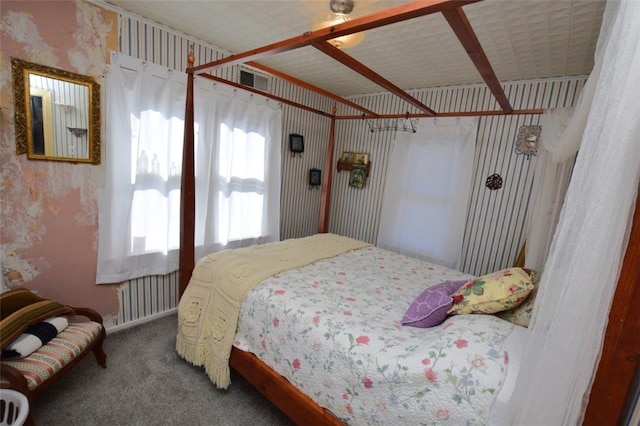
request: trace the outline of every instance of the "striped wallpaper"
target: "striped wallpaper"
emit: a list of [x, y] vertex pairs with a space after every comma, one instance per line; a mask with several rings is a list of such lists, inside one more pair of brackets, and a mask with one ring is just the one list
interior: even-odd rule
[[179, 284], [178, 271], [164, 276], [153, 276], [143, 277], [125, 282], [118, 290], [119, 306], [117, 324], [121, 325], [165, 312], [178, 307], [178, 286]]
[[[474, 175], [463, 244], [462, 271], [479, 275], [512, 265], [524, 241], [525, 216], [532, 184], [536, 158], [527, 158], [513, 152], [516, 135], [520, 125], [539, 124], [539, 115], [480, 116], [474, 167]], [[364, 189], [358, 189], [348, 186], [348, 173], [336, 173], [332, 189], [330, 231], [376, 244], [386, 174], [394, 172], [386, 167], [395, 136], [393, 132], [371, 133], [366, 123], [361, 120], [344, 120], [337, 126], [336, 157], [343, 151], [369, 152], [372, 163], [371, 174]], [[512, 105], [518, 109], [571, 107], [576, 103], [587, 77], [505, 83], [503, 87]], [[485, 85], [473, 85], [461, 87], [446, 87], [411, 91], [411, 94], [438, 112], [448, 112], [498, 109], [497, 103]], [[362, 96], [351, 100], [384, 113], [403, 113], [404, 104], [389, 94]], [[500, 174], [503, 179], [503, 187], [493, 192], [485, 187], [486, 178], [495, 173]], [[423, 118], [418, 121], [418, 133], [422, 121], [434, 118]]]
[[[228, 52], [197, 41], [177, 32], [143, 19], [137, 19], [128, 15], [120, 15], [119, 26], [119, 49], [121, 53], [152, 63], [176, 70], [185, 71], [187, 67], [187, 58], [190, 45], [194, 44], [195, 66], [228, 56]], [[219, 77], [227, 79], [234, 80], [237, 70], [237, 66], [217, 68], [214, 74]]]
[[[512, 264], [524, 239], [525, 216], [535, 168], [535, 157], [529, 159], [513, 154], [513, 146], [517, 130], [521, 124], [538, 124], [539, 117], [534, 115], [481, 117], [476, 144], [473, 184], [463, 246], [463, 271], [478, 275]], [[316, 168], [323, 171], [331, 121], [327, 118], [283, 104], [281, 239], [309, 236], [317, 231], [321, 197], [321, 187], [310, 188], [308, 184], [309, 169]], [[372, 165], [371, 172], [365, 188], [358, 189], [348, 186], [348, 172], [338, 172], [334, 165], [329, 231], [369, 242], [376, 243], [386, 175], [393, 172], [386, 167], [395, 136], [393, 132], [371, 133], [365, 120], [338, 120], [336, 127], [336, 157], [343, 151], [369, 152]], [[174, 69], [185, 70], [188, 47], [192, 42], [195, 46], [196, 65], [227, 56], [228, 52], [132, 15], [122, 13], [119, 22], [119, 49], [124, 54]], [[118, 324], [136, 321], [163, 311], [177, 307], [177, 273], [164, 276], [145, 277], [123, 283], [119, 291], [120, 305]], [[549, 80], [505, 83], [504, 88], [515, 109], [573, 106], [586, 79], [582, 77]], [[495, 100], [484, 84], [460, 87], [446, 87], [411, 91], [412, 95], [439, 112], [469, 111], [485, 109], [499, 109]], [[274, 77], [271, 82], [271, 90], [275, 95], [296, 100], [311, 107], [328, 112], [333, 108], [333, 101]], [[396, 97], [385, 93], [351, 98], [356, 102], [368, 108], [385, 113], [417, 112]], [[293, 155], [288, 150], [288, 136], [293, 133], [304, 135], [305, 153]], [[490, 191], [484, 186], [486, 177], [498, 172], [504, 179], [502, 190]], [[216, 69], [217, 76], [237, 81], [237, 67]]]

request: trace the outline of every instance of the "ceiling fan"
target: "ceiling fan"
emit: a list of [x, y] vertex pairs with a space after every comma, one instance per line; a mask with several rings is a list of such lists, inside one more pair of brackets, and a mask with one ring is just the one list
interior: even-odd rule
[[[330, 11], [320, 14], [313, 20], [312, 27], [313, 31], [347, 22], [353, 20], [349, 15], [354, 9], [356, 3], [352, 0], [330, 0], [329, 5]], [[366, 32], [360, 32], [335, 38], [327, 41], [336, 48], [343, 49], [354, 47], [363, 42]]]

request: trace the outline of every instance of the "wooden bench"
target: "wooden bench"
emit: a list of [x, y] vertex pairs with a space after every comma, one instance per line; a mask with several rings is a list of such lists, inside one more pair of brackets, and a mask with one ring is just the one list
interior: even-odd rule
[[0, 295], [0, 332], [3, 350], [30, 326], [52, 317], [61, 316], [67, 317], [69, 325], [54, 338], [26, 357], [4, 359], [0, 360], [0, 387], [15, 390], [25, 395], [31, 404], [37, 394], [48, 387], [68, 371], [90, 352], [93, 352], [99, 365], [106, 369], [106, 355], [102, 347], [106, 334], [101, 315], [92, 309], [66, 306], [40, 297], [25, 289], [14, 289]]

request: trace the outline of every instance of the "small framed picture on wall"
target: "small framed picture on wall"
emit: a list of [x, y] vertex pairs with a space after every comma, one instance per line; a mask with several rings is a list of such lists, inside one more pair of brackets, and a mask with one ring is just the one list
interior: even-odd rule
[[353, 163], [354, 161], [354, 153], [349, 151], [343, 151], [341, 155], [340, 161], [346, 163]]
[[290, 134], [289, 138], [290, 146], [290, 151], [293, 153], [300, 153], [304, 152], [304, 138], [302, 135], [296, 134]]
[[367, 171], [366, 166], [360, 165], [354, 165], [351, 170], [349, 181], [349, 185], [356, 188], [363, 188], [366, 182], [367, 176]]
[[321, 185], [321, 170], [317, 169], [310, 169], [309, 172], [309, 185], [312, 186], [317, 186]]
[[367, 165], [369, 161], [369, 154], [367, 153], [354, 153], [354, 159], [353, 163], [356, 164], [363, 165]]

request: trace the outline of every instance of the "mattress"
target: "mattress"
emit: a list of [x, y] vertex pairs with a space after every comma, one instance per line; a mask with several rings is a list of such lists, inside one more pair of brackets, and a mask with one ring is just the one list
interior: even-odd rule
[[250, 291], [242, 305], [234, 346], [254, 354], [319, 404], [348, 424], [432, 424], [446, 422], [453, 424], [486, 424], [493, 406], [499, 407], [505, 401], [497, 398], [514, 369], [509, 368], [515, 357], [506, 349], [510, 337], [518, 326], [491, 315], [463, 315], [450, 317], [443, 324], [430, 328], [404, 327], [400, 321], [414, 298], [427, 287], [448, 280], [469, 279], [470, 275], [374, 247], [366, 247], [279, 274], [267, 279]]

